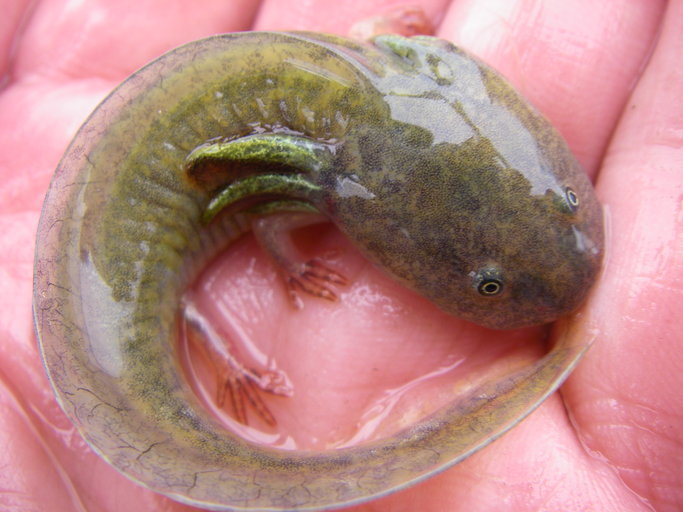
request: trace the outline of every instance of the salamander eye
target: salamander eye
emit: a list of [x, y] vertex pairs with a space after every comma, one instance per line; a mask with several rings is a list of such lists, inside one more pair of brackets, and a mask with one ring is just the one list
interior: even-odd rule
[[483, 296], [493, 296], [497, 295], [502, 292], [503, 286], [501, 282], [495, 279], [488, 279], [483, 281], [479, 284], [478, 289], [479, 293]]
[[481, 296], [486, 297], [492, 297], [500, 295], [504, 289], [504, 282], [500, 270], [496, 267], [491, 266], [480, 269], [477, 273], [472, 273], [474, 287]]
[[574, 213], [578, 208], [580, 203], [579, 198], [575, 191], [571, 187], [566, 187], [565, 192], [565, 197], [570, 208]]

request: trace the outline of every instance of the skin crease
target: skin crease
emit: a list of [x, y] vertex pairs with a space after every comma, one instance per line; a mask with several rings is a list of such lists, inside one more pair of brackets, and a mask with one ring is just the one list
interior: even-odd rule
[[[646, 510], [673, 511], [683, 507], [681, 401], [682, 362], [675, 345], [680, 336], [681, 257], [681, 136], [683, 124], [682, 73], [676, 64], [683, 48], [683, 2], [664, 3], [620, 1], [602, 9], [596, 2], [542, 2], [494, 2], [422, 3], [437, 25], [439, 35], [462, 45], [505, 73], [526, 96], [559, 127], [591, 175], [598, 176], [598, 193], [610, 215], [609, 261], [603, 277], [587, 306], [600, 318], [601, 335], [590, 353], [562, 390], [508, 435], [458, 466], [425, 483], [354, 510], [490, 510], [504, 506], [505, 510]], [[192, 510], [133, 485], [88, 451], [53, 401], [33, 343], [30, 309], [33, 239], [42, 197], [57, 161], [78, 125], [104, 94], [136, 67], [174, 45], [216, 32], [243, 29], [310, 29], [343, 33], [355, 20], [386, 11], [388, 3], [316, 2], [264, 3], [253, 25], [254, 4], [243, 3], [248, 14], [241, 19], [230, 12], [239, 2], [207, 4], [197, 13], [177, 3], [156, 12], [154, 2], [107, 7], [108, 1], [65, 8], [60, 2], [34, 4], [32, 17], [14, 16], [24, 22], [2, 27], [2, 41], [12, 41], [12, 47], [3, 47], [9, 67], [3, 70], [5, 86], [0, 95], [0, 126], [9, 129], [0, 139], [2, 250], [2, 340], [0, 347], [2, 465], [2, 508], [10, 510]], [[421, 300], [398, 289], [360, 259], [332, 232], [328, 244], [340, 251], [341, 267], [354, 283], [336, 306], [309, 299], [303, 313], [293, 318], [283, 295], [274, 302], [253, 297], [250, 286], [266, 282], [277, 291], [277, 278], [253, 244], [225, 259], [225, 266], [246, 298], [268, 311], [255, 308], [247, 318], [255, 319], [267, 312], [285, 323], [283, 343], [289, 356], [315, 372], [317, 356], [335, 353], [339, 375], [326, 375], [326, 383], [356, 379], [352, 363], [370, 343], [353, 345], [361, 335], [381, 340], [383, 354], [393, 354], [395, 371], [412, 366], [422, 341], [415, 334], [427, 329], [435, 340], [451, 338], [464, 327], [458, 320], [444, 321], [443, 316]], [[334, 329], [359, 318], [365, 321], [358, 335], [343, 336]], [[465, 328], [460, 344], [474, 343], [490, 331]], [[538, 347], [538, 330], [515, 334], [533, 351]], [[381, 315], [387, 302], [410, 310], [396, 319]], [[335, 415], [341, 397], [321, 399]], [[239, 269], [254, 260], [256, 270], [245, 278]], [[431, 349], [436, 358], [443, 354], [437, 342]], [[661, 38], [647, 62], [658, 31]]]

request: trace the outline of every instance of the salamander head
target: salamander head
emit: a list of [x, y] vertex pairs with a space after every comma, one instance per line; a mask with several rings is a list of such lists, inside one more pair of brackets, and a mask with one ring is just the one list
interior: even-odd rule
[[361, 153], [367, 155], [393, 155], [367, 168], [368, 189], [376, 192], [378, 202], [387, 201], [376, 217], [384, 232], [384, 245], [373, 243], [370, 256], [409, 286], [449, 312], [487, 327], [511, 328], [550, 322], [577, 308], [585, 297], [600, 268], [603, 245], [603, 214], [590, 182], [558, 132], [495, 71], [451, 44], [431, 38], [402, 39], [388, 36], [378, 41], [421, 73], [398, 81], [389, 76], [380, 85], [396, 128], [386, 130], [393, 134]]
[[411, 280], [410, 285], [448, 312], [484, 326], [495, 328], [513, 328], [550, 322], [577, 308], [585, 298], [600, 268], [603, 245], [602, 211], [590, 183], [569, 152], [552, 163], [557, 167], [541, 179], [530, 179], [537, 174], [483, 165], [461, 167], [455, 180], [443, 179], [423, 195], [421, 216], [435, 227], [420, 234], [420, 258], [427, 262], [420, 281]]

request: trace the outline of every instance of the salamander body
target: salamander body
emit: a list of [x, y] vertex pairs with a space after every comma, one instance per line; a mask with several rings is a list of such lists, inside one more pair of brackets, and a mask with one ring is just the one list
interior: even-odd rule
[[602, 215], [588, 180], [556, 131], [490, 68], [445, 41], [427, 37], [380, 36], [367, 44], [332, 36], [306, 33], [242, 33], [212, 37], [175, 49], [134, 74], [105, 99], [80, 130], [57, 168], [41, 217], [36, 258], [34, 309], [43, 358], [60, 403], [94, 449], [130, 478], [178, 500], [216, 510], [267, 509], [314, 509], [358, 502], [408, 484], [469, 454], [528, 412], [560, 382], [578, 357], [578, 351], [553, 352], [530, 371], [530, 384], [512, 378], [490, 390], [485, 412], [474, 393], [391, 439], [328, 453], [283, 452], [256, 446], [228, 432], [203, 410], [178, 372], [175, 323], [180, 296], [207, 258], [249, 230], [249, 216], [287, 210], [320, 212], [337, 225], [372, 262], [449, 313], [488, 327], [509, 328], [545, 323], [571, 312], [583, 301], [599, 269], [602, 252]]

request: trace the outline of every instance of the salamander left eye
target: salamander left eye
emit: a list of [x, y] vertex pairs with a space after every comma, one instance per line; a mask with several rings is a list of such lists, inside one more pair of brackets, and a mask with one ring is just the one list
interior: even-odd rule
[[578, 208], [580, 203], [579, 198], [575, 191], [571, 187], [566, 187], [565, 192], [565, 197], [570, 208], [574, 213]]
[[495, 279], [488, 279], [483, 281], [479, 284], [478, 289], [479, 293], [484, 296], [494, 296], [499, 294], [502, 292], [503, 286], [501, 282]]

